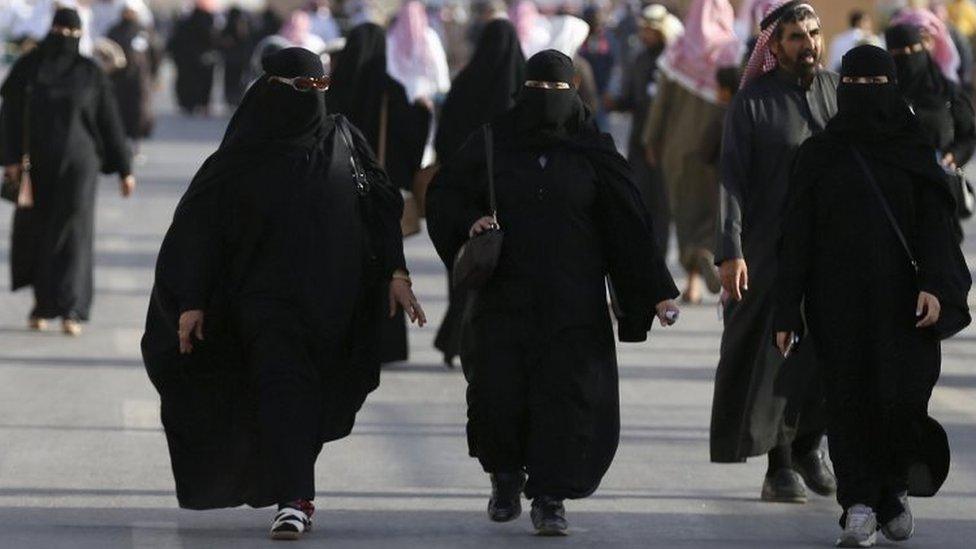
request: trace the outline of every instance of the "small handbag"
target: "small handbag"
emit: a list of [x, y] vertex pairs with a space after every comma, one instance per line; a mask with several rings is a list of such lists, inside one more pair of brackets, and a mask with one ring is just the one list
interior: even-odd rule
[[489, 204], [494, 224], [492, 228], [472, 237], [461, 247], [454, 260], [452, 272], [452, 286], [455, 290], [462, 291], [480, 290], [487, 282], [496, 270], [501, 252], [504, 235], [497, 222], [497, 206], [494, 181], [494, 173], [492, 131], [490, 125], [484, 125], [485, 148], [489, 197]]
[[[851, 150], [869, 185], [878, 199], [885, 213], [890, 225], [898, 238], [917, 276], [919, 272], [919, 265], [904, 234], [899, 226], [887, 200], [881, 190], [870, 168], [862, 155], [853, 145]], [[949, 303], [942, 303], [942, 308], [939, 320], [931, 327], [941, 340], [950, 338], [968, 326], [971, 322], [971, 315], [967, 306], [956, 307]]]
[[34, 203], [33, 189], [31, 177], [30, 134], [30, 102], [32, 85], [28, 84], [26, 89], [24, 105], [23, 136], [22, 154], [19, 173], [16, 178], [5, 172], [3, 176], [2, 186], [0, 186], [0, 197], [15, 204], [17, 208], [25, 209], [33, 207]]

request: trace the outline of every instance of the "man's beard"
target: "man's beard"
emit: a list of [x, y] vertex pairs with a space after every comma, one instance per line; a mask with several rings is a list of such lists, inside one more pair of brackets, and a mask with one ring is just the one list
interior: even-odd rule
[[820, 56], [814, 49], [805, 49], [800, 52], [795, 59], [790, 59], [784, 65], [788, 70], [798, 76], [810, 76], [816, 72], [820, 65]]

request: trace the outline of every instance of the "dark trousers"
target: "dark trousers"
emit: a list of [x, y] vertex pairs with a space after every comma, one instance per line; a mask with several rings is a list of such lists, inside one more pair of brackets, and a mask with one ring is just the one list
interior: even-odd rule
[[279, 504], [301, 499], [313, 500], [315, 495], [314, 466], [322, 445], [319, 433], [319, 376], [307, 353], [304, 334], [295, 315], [275, 304], [251, 302], [242, 324], [249, 343], [248, 355], [256, 401], [259, 432], [259, 473], [265, 486], [264, 493], [275, 494]]

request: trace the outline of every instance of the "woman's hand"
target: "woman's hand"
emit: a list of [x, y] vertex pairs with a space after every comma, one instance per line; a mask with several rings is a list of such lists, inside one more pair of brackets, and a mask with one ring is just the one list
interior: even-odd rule
[[197, 339], [202, 341], [204, 338], [203, 328], [204, 324], [204, 312], [201, 310], [189, 310], [184, 312], [180, 315], [178, 332], [181, 354], [190, 354], [193, 350], [191, 335], [195, 335]]
[[944, 167], [953, 170], [957, 168], [954, 155], [953, 153], [948, 153], [943, 156], [942, 163]]
[[916, 312], [916, 316], [919, 320], [916, 325], [917, 328], [924, 328], [932, 326], [939, 320], [941, 311], [941, 306], [937, 297], [925, 291], [921, 291], [918, 296]]
[[792, 349], [794, 337], [793, 332], [776, 332], [776, 346], [784, 358], [788, 357]]
[[394, 276], [390, 283], [389, 292], [389, 318], [393, 318], [396, 314], [398, 306], [402, 308], [407, 314], [412, 322], [421, 327], [425, 326], [427, 320], [423, 310], [412, 290], [412, 284], [408, 276], [398, 272]]
[[656, 315], [660, 322], [661, 326], [667, 327], [673, 325], [677, 322], [680, 311], [675, 301], [670, 299], [661, 302], [656, 305]]
[[136, 187], [137, 183], [136, 176], [130, 175], [120, 178], [120, 192], [122, 197], [127, 198], [133, 193]]
[[11, 180], [15, 181], [20, 178], [20, 174], [21, 168], [20, 164], [12, 164], [4, 166], [3, 171], [4, 177]]
[[474, 223], [469, 231], [469, 237], [473, 237], [486, 231], [491, 229], [498, 228], [498, 225], [494, 217], [488, 216], [484, 216]]

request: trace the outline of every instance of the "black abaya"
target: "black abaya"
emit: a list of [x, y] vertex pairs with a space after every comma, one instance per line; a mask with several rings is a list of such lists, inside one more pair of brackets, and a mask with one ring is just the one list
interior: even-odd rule
[[224, 96], [226, 104], [237, 107], [243, 97], [247, 84], [245, 78], [256, 42], [254, 38], [254, 23], [250, 15], [239, 8], [234, 7], [228, 12], [226, 25], [221, 33], [220, 40], [220, 47], [222, 52], [224, 73]]
[[[595, 491], [615, 455], [619, 433], [617, 364], [606, 297], [605, 277], [612, 278], [621, 309], [620, 338], [626, 342], [646, 339], [655, 305], [678, 294], [652, 236], [640, 195], [625, 160], [617, 153], [610, 136], [598, 133], [590, 121], [568, 140], [544, 140], [545, 144], [523, 142], [517, 124], [531, 117], [517, 107], [494, 122], [494, 167], [500, 223], [506, 233], [500, 261], [492, 279], [473, 298], [463, 320], [462, 360], [468, 383], [468, 437], [470, 454], [479, 459], [486, 472], [513, 472], [525, 468], [529, 474], [526, 497], [582, 498]], [[435, 178], [427, 197], [428, 226], [439, 255], [450, 266], [474, 221], [488, 213], [484, 138], [477, 132]]]
[[[367, 194], [358, 193], [349, 162], [350, 154], [336, 127], [349, 122], [340, 116], [325, 117], [324, 107], [314, 111], [306, 101], [322, 97], [298, 93], [262, 78], [246, 95], [219, 150], [204, 164], [182, 199], [160, 253], [142, 350], [147, 370], [162, 399], [162, 410], [181, 507], [197, 509], [249, 505], [257, 507], [314, 497], [313, 465], [323, 443], [349, 435], [361, 404], [379, 382], [378, 330], [384, 314], [389, 278], [395, 269], [405, 269], [399, 223], [403, 200], [375, 161], [363, 136], [351, 127], [357, 155], [364, 164], [371, 184]], [[179, 354], [176, 329], [181, 311], [205, 310], [206, 335], [188, 356]]]
[[35, 205], [29, 209], [18, 209], [15, 213], [11, 248], [12, 290], [33, 285], [36, 304], [31, 316], [41, 318], [63, 317], [79, 320], [88, 320], [93, 296], [93, 244], [95, 197], [99, 172], [130, 175], [130, 158], [116, 102], [108, 79], [92, 61], [77, 54], [77, 42], [66, 46], [60, 37], [51, 36], [37, 49], [18, 60], [0, 91], [2, 98], [2, 165], [19, 164], [23, 147], [25, 112], [29, 102], [30, 151]]
[[178, 104], [185, 111], [190, 112], [209, 107], [214, 78], [214, 70], [217, 61], [215, 19], [213, 13], [197, 8], [184, 18], [177, 22], [169, 42], [168, 49], [173, 58], [177, 69], [176, 94]]
[[[364, 23], [354, 28], [349, 34], [346, 45], [335, 61], [331, 87], [327, 99], [330, 111], [345, 115], [356, 127], [361, 129], [373, 151], [379, 155], [381, 126], [385, 124], [382, 166], [398, 189], [411, 190], [415, 173], [420, 169], [432, 115], [424, 106], [409, 104], [404, 87], [386, 73], [386, 45], [385, 30], [372, 23]], [[395, 317], [384, 322], [381, 337], [381, 361], [385, 363], [408, 360], [408, 344], [406, 318], [402, 310]]]
[[[928, 448], [919, 448], [913, 436], [927, 420], [928, 401], [940, 372], [941, 354], [939, 338], [931, 328], [916, 329], [916, 309], [920, 290], [936, 296], [945, 310], [965, 305], [972, 278], [953, 236], [953, 200], [936, 157], [894, 83], [885, 85], [841, 84], [838, 95], [839, 113], [824, 133], [807, 141], [800, 150], [791, 181], [791, 196], [784, 222], [776, 296], [775, 331], [802, 333], [805, 324], [816, 340], [827, 404], [829, 449], [838, 480], [838, 500], [844, 510], [861, 503], [877, 511], [881, 525], [903, 512], [897, 495], [908, 490], [908, 468]], [[895, 68], [887, 51], [863, 45], [844, 56], [844, 75], [865, 76], [886, 75], [893, 80]], [[920, 265], [917, 274], [888, 217], [877, 193], [879, 189]], [[870, 182], [851, 149], [857, 146], [876, 182]]]
[[[447, 164], [453, 155], [480, 126], [506, 111], [514, 105], [515, 95], [524, 83], [525, 60], [516, 31], [508, 20], [495, 20], [485, 26], [480, 32], [476, 48], [471, 59], [455, 78], [441, 110], [434, 142], [438, 162], [442, 165]], [[458, 355], [461, 338], [461, 322], [467, 297], [461, 292], [450, 289], [450, 273], [448, 279], [449, 305], [435, 340], [435, 347], [443, 353], [446, 362], [450, 363]]]

